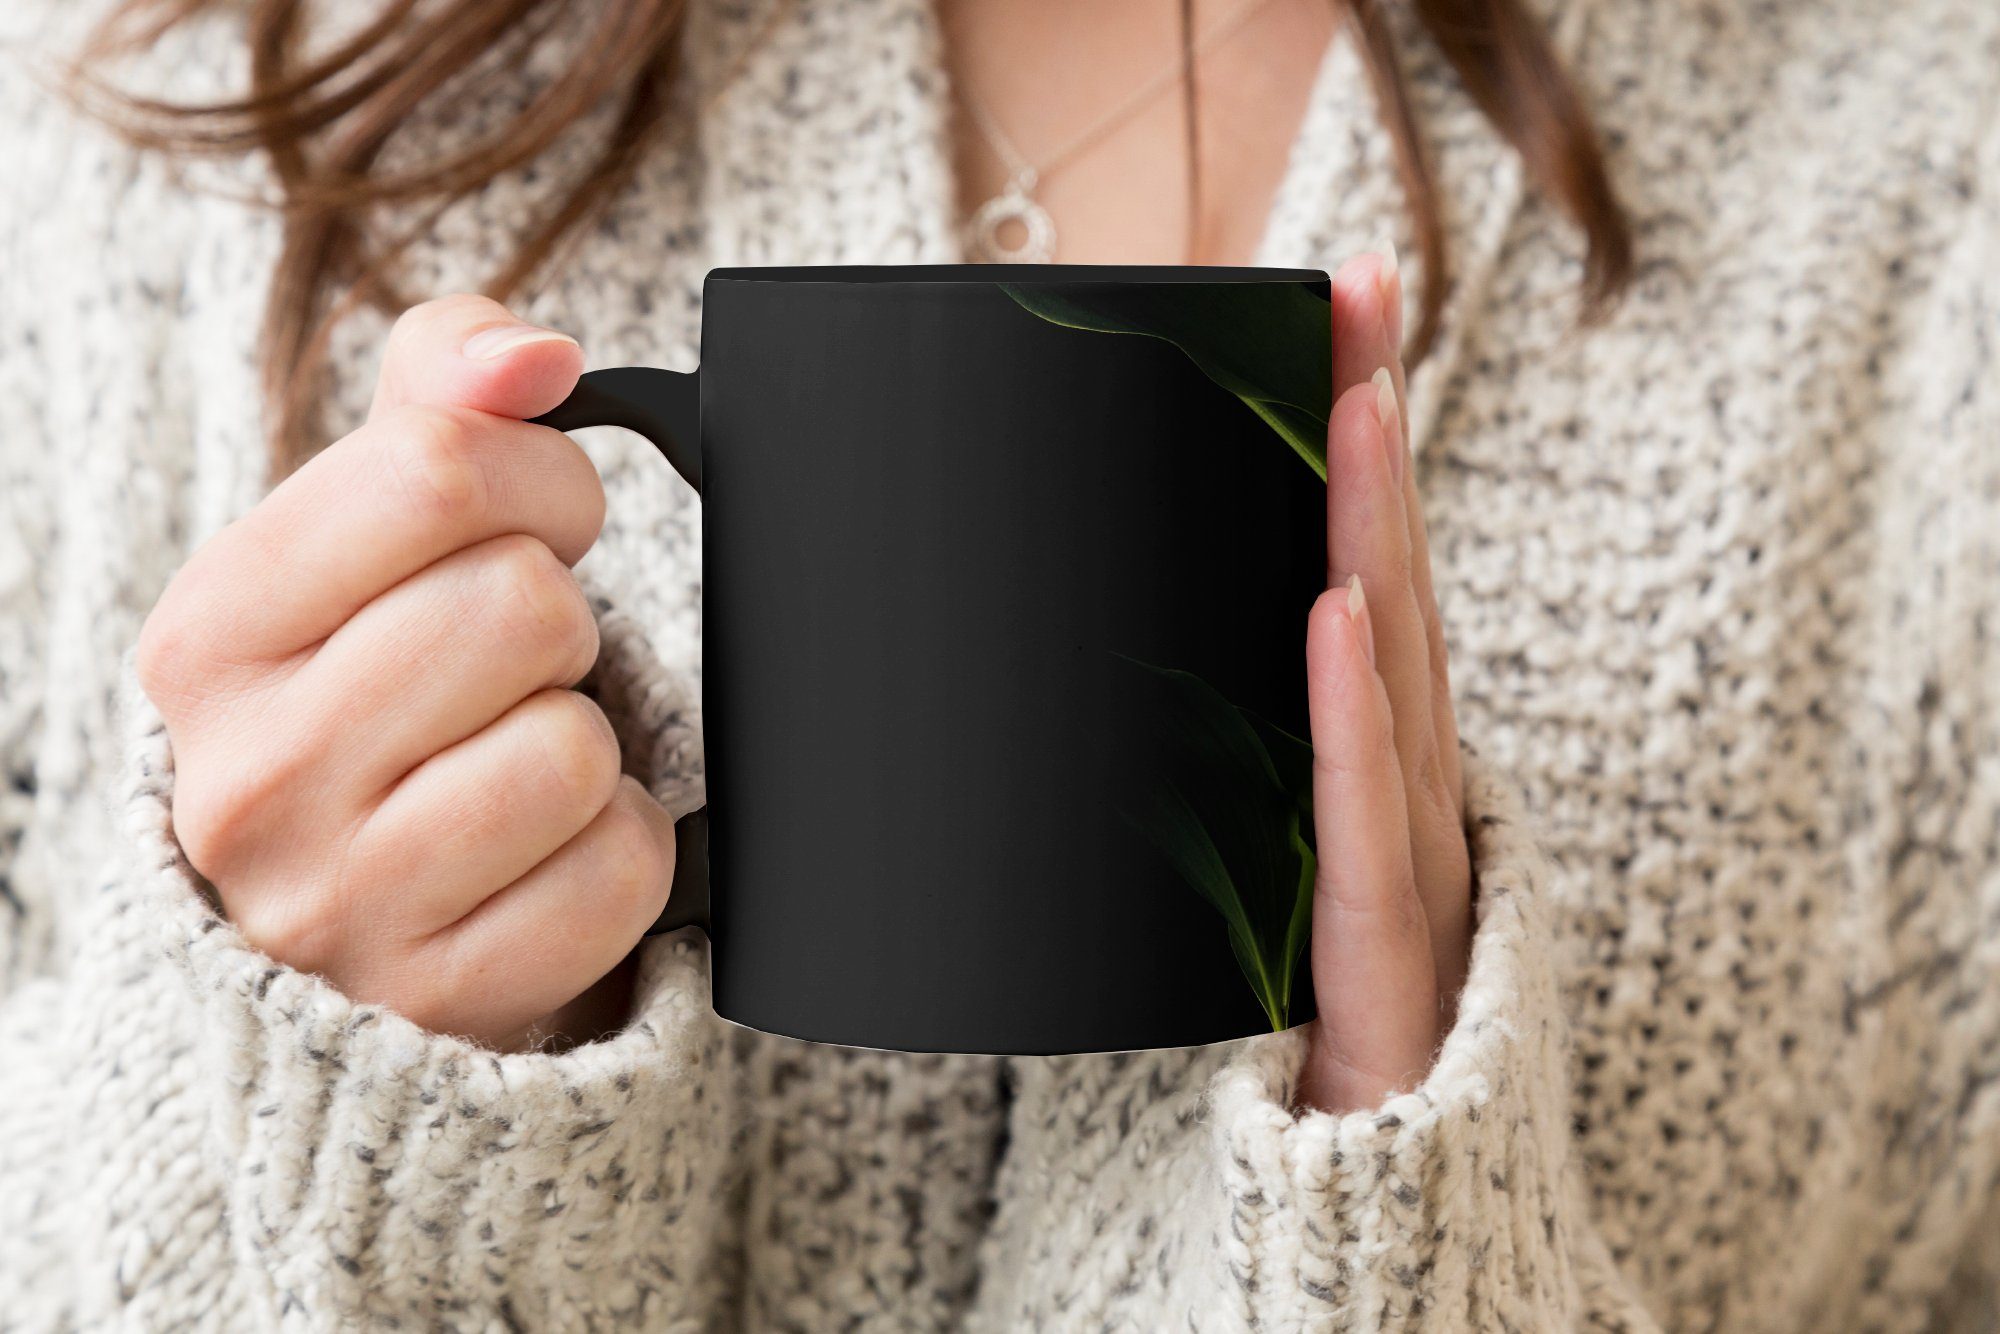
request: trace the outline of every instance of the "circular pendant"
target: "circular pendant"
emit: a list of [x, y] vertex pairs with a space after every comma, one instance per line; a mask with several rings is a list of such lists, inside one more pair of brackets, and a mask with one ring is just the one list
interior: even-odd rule
[[[1055, 228], [1051, 215], [1028, 194], [1016, 187], [987, 201], [970, 218], [966, 227], [966, 245], [980, 261], [995, 263], [1048, 263], [1054, 258]], [[1004, 242], [1002, 232], [1011, 224], [1018, 224], [1023, 233], [1019, 242], [1011, 246]]]

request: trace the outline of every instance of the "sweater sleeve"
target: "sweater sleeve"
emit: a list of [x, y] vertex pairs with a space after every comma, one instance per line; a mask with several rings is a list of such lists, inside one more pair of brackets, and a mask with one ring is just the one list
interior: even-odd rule
[[0, 120], [10, 131], [12, 189], [0, 193], [0, 310], [8, 313], [0, 328], [0, 556], [0, 997], [41, 967], [53, 936], [45, 889], [34, 880], [30, 834], [39, 786], [33, 755], [42, 729], [48, 610], [44, 557], [54, 544], [54, 495], [48, 420], [46, 294], [41, 277], [49, 268], [47, 229], [26, 201], [52, 191], [47, 102], [23, 69], [22, 50], [36, 33], [25, 7], [0, 8]]
[[[220, 916], [172, 837], [173, 761], [160, 720], [129, 685], [130, 774], [122, 800], [125, 835], [90, 898], [79, 957], [62, 979], [38, 979], [0, 1008], [0, 1329], [117, 1328], [710, 1328], [729, 1291], [732, 1103], [699, 940], [684, 932], [644, 947], [635, 1016], [620, 1035], [562, 1053], [499, 1055], [430, 1032], [260, 955]], [[653, 668], [624, 617], [602, 610], [604, 660], [592, 683], [623, 735], [654, 738], [635, 768], [663, 762], [689, 731], [685, 690]], [[672, 801], [682, 774], [639, 774]]]
[[1481, 1331], [1656, 1328], [1621, 1283], [1582, 1209], [1570, 1153], [1565, 1028], [1556, 992], [1544, 903], [1549, 878], [1515, 792], [1468, 755], [1468, 822], [1478, 888], [1478, 926], [1458, 1018], [1423, 1085], [1374, 1109], [1339, 1116], [1290, 1108], [1305, 1045], [1298, 1031], [1213, 1048], [1018, 1062], [1012, 1149], [998, 1185], [999, 1212], [988, 1238], [980, 1328], [1025, 1328], [1059, 1313], [1078, 1327], [1122, 1328], [1145, 1311], [1188, 1311], [1190, 1329]]
[[[47, 950], [29, 937], [46, 934], [46, 913], [29, 914], [41, 897], [32, 887], [23, 845], [32, 821], [38, 786], [33, 757], [42, 722], [41, 664], [45, 661], [46, 599], [32, 553], [47, 548], [48, 483], [41, 456], [28, 445], [31, 428], [19, 423], [0, 430], [0, 996], [4, 996]], [[0, 400], [27, 417], [36, 415], [35, 401], [22, 392], [25, 356], [0, 356]], [[0, 274], [14, 267], [12, 255], [0, 255]], [[13, 304], [0, 294], [0, 310]]]

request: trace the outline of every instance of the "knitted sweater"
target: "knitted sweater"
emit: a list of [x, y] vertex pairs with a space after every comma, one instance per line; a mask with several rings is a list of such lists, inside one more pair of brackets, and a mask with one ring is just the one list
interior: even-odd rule
[[[570, 1052], [497, 1055], [427, 1031], [258, 954], [218, 913], [172, 839], [173, 756], [123, 664], [144, 614], [179, 561], [266, 485], [252, 344], [275, 246], [275, 220], [243, 202], [256, 167], [175, 174], [72, 119], [37, 83], [69, 5], [4, 6], [0, 307], [0, 1331], [122, 1329], [1892, 1330], [1992, 1328], [2000, 1249], [2000, 374], [2000, 9], [1980, 0], [1802, 5], [1555, 0], [1543, 8], [1597, 110], [1641, 245], [1636, 287], [1606, 325], [1576, 328], [1579, 247], [1419, 34], [1404, 32], [1414, 94], [1434, 147], [1460, 267], [1441, 343], [1410, 386], [1415, 445], [1464, 736], [1479, 921], [1458, 1018], [1417, 1090], [1347, 1116], [1292, 1111], [1296, 1033], [1204, 1049], [1051, 1059], [908, 1055], [817, 1046], [732, 1028], [712, 1015], [699, 936], [649, 941], [628, 1028]], [[701, 274], [717, 264], [941, 261], [956, 258], [939, 36], [923, 0], [721, 0], [692, 7], [687, 133], [662, 146], [523, 312], [579, 336], [593, 364], [693, 364]], [[698, 505], [650, 450], [622, 432], [594, 432], [611, 517], [581, 572], [602, 612], [604, 655], [592, 679], [637, 773], [676, 812], [701, 800]], [[1326, 267], [1401, 226], [1393, 161], [1351, 46], [1329, 49], [1259, 260]], [[477, 286], [569, 156], [560, 151], [444, 217], [412, 260], [413, 294]], [[149, 61], [155, 87], [185, 94], [230, 86], [238, 49], [213, 20]], [[331, 415], [344, 428], [362, 413], [383, 322], [363, 316], [342, 333]], [[461, 101], [409, 135], [468, 133], [495, 109]], [[518, 72], [523, 93], [562, 51]]]

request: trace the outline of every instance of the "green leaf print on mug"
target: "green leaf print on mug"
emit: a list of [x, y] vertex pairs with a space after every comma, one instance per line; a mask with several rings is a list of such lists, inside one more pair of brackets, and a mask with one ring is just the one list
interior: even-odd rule
[[1155, 763], [1135, 781], [1122, 815], [1225, 920], [1232, 952], [1275, 1031], [1287, 1028], [1295, 974], [1309, 935], [1316, 858], [1311, 836], [1311, 750], [1307, 743], [1228, 701], [1198, 676], [1127, 659], [1141, 679], [1135, 684], [1141, 714], [1153, 731], [1146, 741]]
[[1331, 403], [1331, 304], [1304, 284], [1135, 284], [1081, 283], [1043, 285], [998, 284], [1019, 306], [1052, 323], [1078, 329], [1156, 337], [1177, 346], [1211, 379], [1248, 405], [1323, 481], [1326, 476], [1326, 440]]
[[[1232, 952], [1275, 1032], [1287, 1028], [1294, 982], [1310, 933], [1316, 851], [1313, 843], [1311, 747], [1303, 741], [1231, 702], [1196, 674], [1123, 658], [1142, 676], [1133, 701], [1143, 731], [1131, 737], [1138, 763], [1121, 814], [1224, 919]], [[1306, 285], [1080, 283], [1000, 286], [1019, 306], [1050, 323], [1082, 330], [1153, 337], [1174, 345], [1214, 383], [1238, 397], [1324, 482], [1331, 397], [1331, 314], [1329, 301]]]

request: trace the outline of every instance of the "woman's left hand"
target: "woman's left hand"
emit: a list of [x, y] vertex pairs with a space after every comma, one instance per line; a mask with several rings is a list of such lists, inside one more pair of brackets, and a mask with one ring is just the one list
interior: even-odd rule
[[1333, 280], [1334, 398], [1328, 449], [1329, 588], [1310, 612], [1307, 655], [1318, 869], [1309, 957], [1317, 1007], [1298, 1095], [1301, 1104], [1336, 1113], [1368, 1108], [1422, 1080], [1451, 1017], [1466, 972], [1471, 926], [1471, 869], [1462, 821], [1463, 785], [1444, 643], [1432, 587], [1426, 533], [1409, 462], [1403, 392], [1401, 279], [1392, 257], [1368, 255], [1347, 263]]

